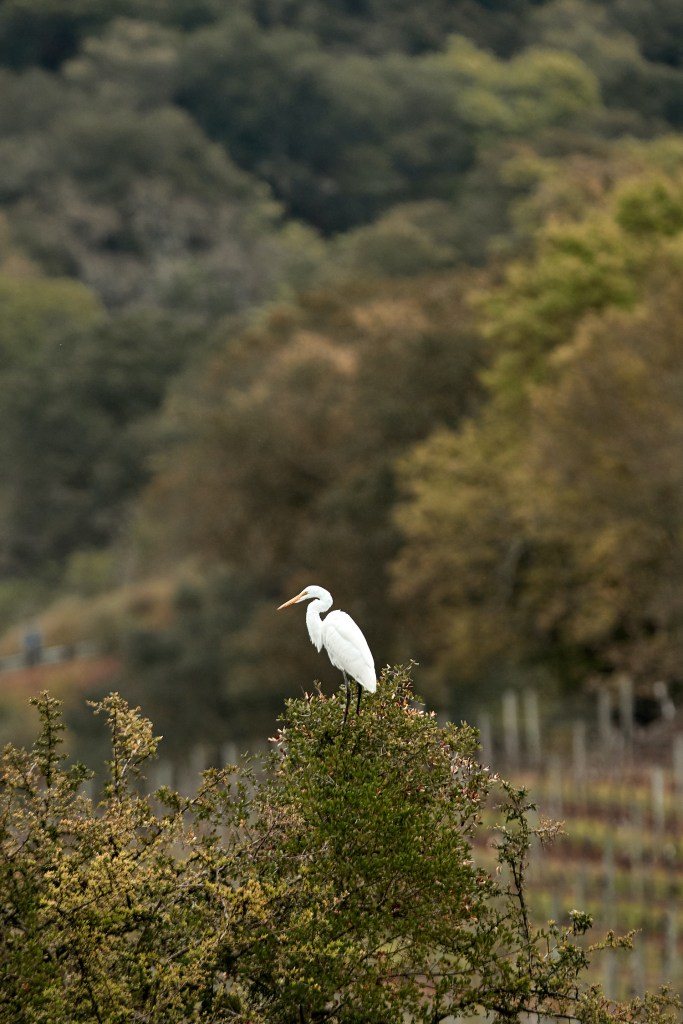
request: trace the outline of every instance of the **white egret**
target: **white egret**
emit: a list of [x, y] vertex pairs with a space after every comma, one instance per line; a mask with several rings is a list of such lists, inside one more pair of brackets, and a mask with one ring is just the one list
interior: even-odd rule
[[346, 613], [340, 610], [331, 611], [323, 620], [320, 614], [328, 611], [334, 601], [331, 594], [320, 586], [308, 586], [300, 593], [280, 606], [278, 610], [303, 601], [311, 601], [306, 610], [306, 621], [310, 639], [318, 651], [324, 646], [333, 665], [342, 671], [346, 688], [346, 703], [343, 724], [347, 721], [351, 692], [349, 676], [356, 681], [358, 688], [356, 713], [359, 713], [362, 691], [375, 692], [377, 685], [374, 661], [366, 639], [355, 621]]

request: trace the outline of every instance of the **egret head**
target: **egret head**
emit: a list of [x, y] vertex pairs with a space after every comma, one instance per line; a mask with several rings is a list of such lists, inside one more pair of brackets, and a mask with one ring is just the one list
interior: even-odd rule
[[332, 603], [332, 596], [328, 591], [321, 587], [314, 585], [306, 587], [297, 595], [279, 606], [278, 611], [293, 604], [313, 599], [321, 600], [328, 608]]

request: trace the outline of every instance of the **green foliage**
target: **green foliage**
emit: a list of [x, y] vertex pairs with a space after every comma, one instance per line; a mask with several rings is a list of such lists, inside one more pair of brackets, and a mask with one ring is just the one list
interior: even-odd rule
[[613, 22], [626, 28], [638, 41], [640, 50], [647, 59], [666, 65], [679, 68], [683, 65], [683, 49], [681, 45], [681, 33], [683, 29], [683, 17], [680, 6], [675, 0], [655, 0], [655, 4], [649, 4], [642, 0], [608, 0], [607, 7]]
[[[532, 829], [527, 795], [491, 777], [476, 761], [476, 735], [467, 727], [441, 726], [413, 702], [408, 672], [399, 669], [383, 674], [378, 694], [342, 729], [341, 694], [327, 700], [318, 694], [289, 702], [276, 750], [259, 775], [235, 766], [204, 772], [196, 795], [186, 799], [168, 789], [144, 796], [142, 772], [158, 746], [150, 723], [115, 693], [94, 706], [106, 720], [112, 748], [97, 804], [83, 793], [91, 774], [81, 765], [64, 765], [59, 704], [45, 693], [35, 700], [42, 726], [32, 749], [5, 748], [0, 779], [0, 925], [0, 1006], [5, 1017], [27, 1024], [63, 1019], [104, 1024], [141, 1019], [151, 1022], [310, 1022], [325, 1019], [343, 1024], [403, 1019], [427, 1024], [453, 1014], [488, 1012], [501, 1024], [530, 1013], [608, 1024], [677, 1021], [678, 1000], [666, 992], [618, 1006], [582, 983], [592, 953], [583, 940], [590, 919], [574, 910], [567, 926], [535, 927], [527, 912], [525, 865], [536, 834], [546, 841], [550, 828]], [[494, 791], [499, 795], [497, 871], [479, 863], [483, 814]]]
[[638, 293], [638, 273], [651, 255], [636, 237], [619, 230], [612, 217], [599, 218], [593, 216], [578, 224], [549, 225], [539, 236], [536, 259], [512, 261], [506, 269], [506, 283], [482, 297], [486, 317], [483, 327], [485, 334], [496, 345], [496, 356], [487, 380], [498, 398], [510, 397], [513, 401], [544, 373], [547, 354], [566, 339], [585, 314], [614, 306], [627, 308], [633, 305]]
[[154, 441], [148, 418], [160, 406], [168, 380], [187, 360], [198, 335], [188, 324], [154, 313], [107, 318], [91, 293], [76, 281], [1, 281], [3, 342], [0, 360], [0, 393], [5, 417], [0, 445], [0, 506], [4, 529], [0, 558], [6, 570], [21, 573], [29, 568], [55, 575], [70, 552], [88, 545], [101, 546], [117, 537], [121, 515], [127, 502], [147, 478], [147, 455]]
[[69, 83], [130, 108], [153, 108], [169, 102], [172, 98], [177, 82], [178, 51], [180, 46], [179, 34], [166, 27], [136, 19], [121, 19], [112, 22], [104, 34], [85, 39], [78, 55], [71, 60], [64, 69], [64, 77]]
[[459, 254], [457, 241], [459, 224], [458, 216], [452, 204], [436, 201], [424, 201], [417, 203], [396, 205], [371, 224], [344, 233], [330, 246], [323, 274], [333, 281], [374, 276], [378, 278], [409, 276], [455, 264]]
[[[169, 105], [145, 109], [128, 109], [114, 96], [99, 97], [96, 92], [86, 103], [74, 102], [74, 94], [49, 124], [19, 138], [10, 136], [2, 144], [13, 176], [5, 185], [13, 228], [27, 251], [51, 273], [70, 274], [88, 283], [110, 307], [151, 304], [215, 315], [238, 311], [271, 292], [279, 258], [274, 240], [276, 212], [264, 189], [240, 173], [220, 149], [210, 145], [194, 122], [180, 110]], [[18, 165], [12, 159], [17, 148], [22, 155]]]
[[280, 27], [265, 33], [256, 22], [241, 15], [192, 35], [183, 50], [178, 97], [211, 137], [222, 142], [240, 166], [268, 182], [289, 211], [328, 232], [345, 230], [374, 219], [393, 204], [419, 200], [452, 199], [479, 152], [506, 138], [522, 136], [536, 140], [556, 128], [565, 131], [600, 110], [599, 86], [592, 72], [576, 56], [547, 49], [528, 50], [511, 61], [500, 60], [462, 36], [452, 38], [444, 54], [408, 57], [397, 53], [375, 57], [325, 52], [313, 36]]
[[672, 183], [665, 180], [648, 180], [626, 185], [621, 191], [618, 200], [617, 221], [626, 231], [639, 236], [657, 235], [665, 237], [678, 235], [683, 228], [683, 196], [678, 188], [672, 188]]
[[676, 465], [662, 454], [677, 448], [681, 413], [678, 388], [680, 317], [675, 284], [680, 272], [680, 179], [653, 172], [626, 180], [601, 197], [599, 211], [584, 219], [559, 221], [540, 233], [534, 259], [512, 262], [503, 283], [479, 298], [493, 357], [486, 376], [490, 399], [478, 417], [457, 434], [438, 431], [403, 463], [403, 479], [409, 500], [397, 513], [407, 541], [395, 566], [395, 592], [410, 605], [414, 631], [437, 656], [438, 676], [480, 677], [500, 664], [543, 665], [572, 686], [589, 674], [625, 670], [642, 683], [657, 677], [680, 680], [681, 615], [668, 570], [678, 575], [680, 482]]
[[507, 62], [498, 60], [490, 54], [480, 50], [465, 38], [455, 36], [444, 54], [429, 58], [430, 65], [451, 69], [457, 100], [457, 111], [486, 142], [508, 135], [531, 137], [549, 127], [571, 123], [571, 119], [597, 108], [599, 100], [597, 83], [592, 74], [579, 59], [569, 54], [532, 49]]
[[527, 0], [466, 0], [457, 4], [442, 0], [427, 0], [418, 6], [402, 0], [346, 0], [331, 7], [317, 0], [291, 0], [285, 7], [276, 0], [252, 0], [250, 7], [261, 24], [267, 28], [284, 25], [312, 32], [327, 46], [350, 47], [373, 53], [398, 50], [410, 53], [441, 49], [448, 34], [459, 31], [473, 38], [480, 46], [507, 55], [520, 46], [524, 40], [526, 24], [533, 7]]
[[[210, 902], [211, 874], [203, 865], [202, 850], [213, 845], [195, 835], [182, 819], [187, 807], [172, 793], [166, 797], [166, 810], [154, 810], [151, 799], [137, 795], [135, 779], [157, 745], [150, 726], [114, 694], [95, 708], [106, 716], [111, 739], [111, 754], [102, 799], [96, 807], [80, 790], [90, 774], [80, 765], [63, 769], [56, 702], [44, 694], [37, 702], [44, 726], [32, 752], [8, 748], [3, 756], [2, 811], [3, 942], [0, 963], [3, 1013], [23, 1022], [62, 1019], [77, 1021], [129, 1021], [132, 1013], [149, 1012], [148, 1020], [184, 1020], [202, 1002], [211, 968], [210, 914], [201, 924], [201, 908]], [[230, 808], [224, 796], [230, 786], [226, 774], [206, 778], [191, 806], [195, 822], [211, 818], [216, 805], [224, 805], [226, 826], [240, 807], [240, 796]], [[193, 942], [203, 936], [205, 963]], [[175, 848], [183, 849], [183, 858], [175, 856]]]
[[[532, 20], [531, 31], [542, 45], [575, 53], [596, 76], [600, 83], [604, 102], [611, 112], [605, 126], [611, 121], [618, 131], [620, 120], [624, 130], [647, 136], [652, 133], [652, 118], [681, 126], [680, 92], [683, 79], [680, 67], [642, 44], [651, 28], [656, 32], [667, 19], [666, 4], [662, 2], [654, 18], [652, 5], [648, 7], [648, 17], [629, 17], [625, 10], [628, 6], [634, 14], [639, 4], [583, 3], [579, 0], [556, 0], [539, 8]], [[678, 36], [674, 30], [668, 41], [676, 49]]]
[[[398, 534], [389, 517], [394, 491], [394, 459], [427, 433], [435, 418], [454, 425], [475, 400], [479, 389], [476, 377], [481, 357], [461, 288], [448, 277], [432, 277], [311, 293], [294, 306], [275, 308], [263, 322], [242, 334], [216, 337], [216, 355], [190, 390], [183, 384], [168, 412], [169, 443], [146, 497], [146, 518], [156, 528], [158, 555], [182, 551], [199, 556], [204, 564], [222, 563], [250, 586], [240, 585], [232, 601], [246, 600], [250, 616], [225, 643], [232, 654], [228, 685], [235, 692], [252, 692], [254, 675], [295, 688], [300, 677], [322, 671], [335, 678], [309, 646], [280, 619], [273, 623], [274, 595], [302, 586], [311, 578], [335, 580], [335, 599], [363, 622], [375, 649], [388, 648], [401, 631], [385, 600], [383, 568], [395, 554]], [[282, 669], [283, 650], [288, 650], [288, 668]]]
[[[505, 157], [491, 152], [503, 139], [525, 137], [536, 145], [581, 126], [583, 145], [608, 131], [595, 80], [601, 63], [590, 46], [557, 46], [553, 4], [549, 5], [548, 47], [523, 48], [536, 4], [514, 2], [450, 4], [435, 0], [417, 12], [400, 0], [344, 5], [333, 10], [315, 0], [280, 5], [244, 0], [226, 9], [215, 0], [189, 6], [186, 0], [118, 1], [95, 13], [79, 0], [12, 0], [4, 5], [0, 23], [0, 61], [3, 47], [3, 19], [15, 74], [4, 73], [0, 95], [0, 188], [22, 241], [49, 272], [73, 274], [95, 288], [110, 306], [152, 302], [220, 314], [267, 300], [287, 276], [289, 249], [279, 241], [279, 227], [264, 182], [292, 215], [329, 234], [369, 224], [397, 204], [455, 202], [464, 240], [471, 235], [470, 195], [457, 204], [467, 173], [480, 162], [498, 164]], [[376, 244], [369, 246], [368, 267], [400, 274], [445, 262], [438, 230], [431, 239], [402, 224], [397, 239], [418, 252], [396, 268], [388, 258], [383, 223]], [[510, 196], [503, 182], [489, 179], [490, 200], [505, 219]], [[499, 216], [485, 222], [476, 217], [480, 259]], [[54, 53], [42, 53], [51, 27]], [[594, 30], [602, 41], [610, 30], [600, 23]], [[628, 52], [623, 80], [632, 80]], [[654, 91], [648, 79], [640, 92]]]
[[74, 276], [91, 286], [110, 308], [155, 305], [209, 317], [233, 313], [271, 296], [286, 273], [290, 248], [277, 242], [282, 225], [267, 188], [239, 170], [224, 151], [207, 139], [193, 119], [171, 102], [177, 85], [181, 37], [169, 27], [130, 19], [114, 21], [100, 38], [88, 40], [80, 54], [66, 64], [58, 76], [30, 71], [20, 74], [2, 73], [0, 100], [0, 193], [12, 230], [25, 249], [48, 273]]
[[0, 279], [0, 366], [5, 373], [11, 372], [22, 362], [37, 369], [46, 349], [53, 345], [59, 345], [65, 337], [76, 331], [92, 328], [102, 319], [103, 312], [95, 296], [79, 283], [69, 279], [36, 280], [30, 277], [15, 279], [7, 277]]
[[681, 371], [678, 343], [681, 321], [676, 268], [669, 283], [663, 271], [656, 290], [633, 316], [615, 313], [584, 327], [553, 361], [554, 378], [535, 393], [526, 444], [518, 469], [516, 504], [527, 545], [527, 563], [518, 575], [519, 599], [541, 635], [553, 636], [557, 645], [591, 652], [602, 669], [626, 669], [637, 679], [678, 678], [683, 622], [672, 574], [677, 577], [682, 553], [677, 525], [682, 492], [676, 464], [663, 454], [676, 446], [682, 423], [679, 383]]
[[253, 687], [240, 688], [233, 676], [241, 654], [236, 639], [248, 620], [255, 598], [249, 587], [238, 574], [215, 568], [202, 579], [180, 583], [173, 597], [168, 624], [163, 628], [144, 629], [138, 623], [132, 623], [125, 639], [123, 676], [127, 692], [145, 702], [164, 736], [166, 753], [178, 761], [196, 744], [213, 744], [217, 747], [226, 740], [241, 741], [245, 735], [266, 734], [272, 727], [284, 696], [281, 686], [275, 698], [262, 687], [255, 694]]
[[470, 131], [457, 115], [454, 100], [456, 84], [447, 72], [426, 62], [394, 54], [381, 58], [326, 53], [311, 35], [281, 27], [264, 33], [253, 19], [232, 16], [219, 25], [195, 33], [187, 42], [181, 59], [179, 98], [211, 138], [221, 141], [239, 165], [269, 183], [291, 213], [328, 232], [342, 230], [375, 217], [393, 203], [414, 199], [447, 197], [452, 191], [458, 176], [472, 161]]
[[32, 65], [53, 69], [76, 50], [81, 36], [101, 20], [85, 0], [11, 0], [3, 5], [0, 17], [0, 61], [9, 67], [20, 68]]
[[57, 69], [77, 52], [81, 44], [91, 33], [96, 34], [111, 20], [118, 18], [135, 18], [144, 21], [157, 21], [190, 29], [209, 21], [218, 14], [221, 7], [220, 0], [114, 0], [106, 5], [96, 6], [85, 0], [6, 0], [0, 13], [0, 63], [16, 70], [36, 65], [51, 70]]

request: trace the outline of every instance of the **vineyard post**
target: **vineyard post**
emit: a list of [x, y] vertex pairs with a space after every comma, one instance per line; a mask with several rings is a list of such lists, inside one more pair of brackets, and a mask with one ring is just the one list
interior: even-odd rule
[[663, 768], [657, 766], [653, 766], [650, 773], [652, 817], [655, 840], [658, 848], [661, 848], [666, 820], [665, 791], [665, 774]]
[[208, 765], [208, 751], [204, 744], [199, 743], [194, 746], [189, 753], [187, 761], [179, 768], [177, 788], [182, 795], [191, 797], [196, 794], [199, 777]]
[[669, 983], [675, 986], [678, 978], [678, 924], [677, 911], [675, 905], [669, 907], [666, 914], [665, 937], [665, 948], [663, 962], [663, 975], [662, 982]]
[[638, 802], [633, 806], [632, 823], [632, 839], [630, 845], [631, 877], [632, 899], [638, 903], [643, 903], [645, 896], [645, 874], [643, 870], [644, 852], [643, 839], [644, 829], [643, 810]]
[[630, 755], [632, 746], [634, 721], [634, 693], [633, 680], [628, 674], [624, 673], [619, 678], [618, 682], [619, 704], [619, 711], [620, 725], [624, 743], [628, 754]]
[[150, 763], [147, 767], [147, 775], [151, 792], [155, 792], [159, 789], [165, 787], [170, 789], [174, 789], [174, 770], [172, 762], [167, 759], [160, 759]]
[[638, 993], [644, 992], [646, 985], [645, 947], [643, 942], [635, 942], [631, 954], [631, 983], [632, 991]]
[[585, 721], [579, 720], [574, 723], [572, 737], [572, 755], [575, 793], [584, 811], [586, 806], [587, 782], [587, 731]]
[[535, 768], [541, 763], [542, 751], [541, 729], [538, 696], [537, 692], [532, 689], [525, 689], [523, 693], [523, 701], [525, 736], [525, 741], [529, 761]]
[[672, 753], [673, 765], [673, 773], [675, 789], [675, 799], [676, 817], [679, 821], [683, 816], [683, 733], [676, 733], [673, 739], [673, 749]]
[[478, 715], [478, 724], [479, 738], [481, 750], [480, 757], [480, 762], [484, 765], [491, 766], [493, 759], [493, 736], [491, 716], [488, 712], [484, 711]]
[[502, 704], [504, 739], [504, 750], [507, 766], [517, 768], [519, 764], [519, 726], [517, 694], [513, 690], [508, 690], [503, 693]]
[[597, 721], [599, 742], [601, 750], [607, 752], [611, 750], [613, 743], [613, 731], [611, 717], [611, 694], [605, 689], [599, 689], [597, 695]]
[[547, 785], [548, 803], [551, 815], [556, 820], [560, 820], [563, 815], [563, 771], [561, 759], [557, 755], [553, 755], [549, 760], [547, 776]]
[[239, 751], [236, 743], [232, 741], [227, 741], [220, 746], [220, 763], [221, 767], [228, 765], [235, 764], [239, 758]]
[[616, 996], [616, 983], [617, 967], [615, 950], [608, 948], [602, 952], [603, 960], [603, 989], [605, 994], [608, 999], [614, 999]]
[[605, 836], [603, 851], [603, 876], [604, 892], [605, 922], [609, 928], [615, 928], [615, 915], [616, 891], [614, 841], [609, 830]]
[[583, 782], [586, 773], [587, 759], [586, 728], [586, 723], [582, 720], [577, 720], [573, 726], [572, 746], [573, 758], [573, 768], [577, 781]]

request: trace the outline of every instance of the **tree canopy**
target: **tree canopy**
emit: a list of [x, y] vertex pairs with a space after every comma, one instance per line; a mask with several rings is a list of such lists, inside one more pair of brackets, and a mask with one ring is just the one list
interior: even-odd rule
[[395, 566], [396, 592], [410, 603], [427, 643], [440, 650], [448, 668], [466, 678], [509, 658], [520, 663], [544, 662], [572, 683], [588, 674], [625, 670], [642, 682], [663, 676], [678, 683], [679, 614], [666, 581], [678, 564], [677, 475], [670, 460], [680, 449], [677, 375], [680, 361], [680, 317], [676, 285], [680, 264], [680, 181], [652, 173], [610, 190], [609, 207], [575, 222], [551, 226], [540, 235], [534, 258], [510, 264], [505, 282], [477, 297], [494, 356], [486, 373], [489, 402], [460, 432], [438, 430], [403, 463], [403, 481], [408, 498], [398, 514], [407, 542]]

